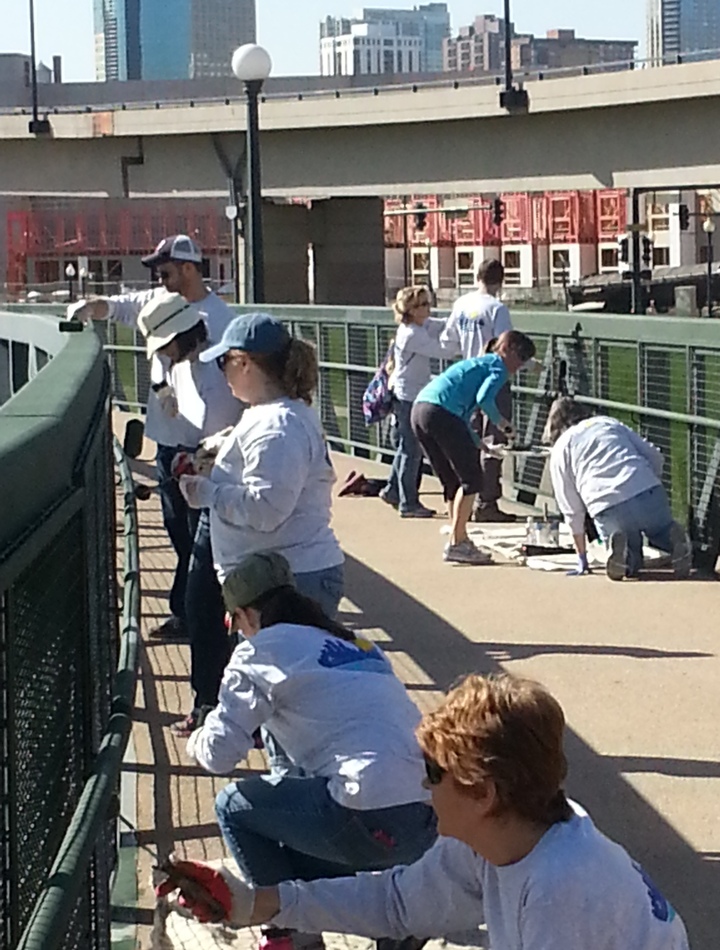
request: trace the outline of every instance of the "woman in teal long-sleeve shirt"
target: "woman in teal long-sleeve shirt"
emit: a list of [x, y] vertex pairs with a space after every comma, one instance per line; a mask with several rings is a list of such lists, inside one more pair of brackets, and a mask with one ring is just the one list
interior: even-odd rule
[[479, 465], [476, 441], [470, 427], [471, 417], [478, 408], [499, 428], [508, 434], [512, 434], [512, 423], [501, 416], [496, 404], [496, 395], [511, 376], [535, 355], [535, 346], [531, 339], [518, 331], [508, 331], [500, 335], [492, 353], [455, 363], [425, 386], [416, 398], [412, 413], [413, 430], [443, 486], [445, 499], [450, 509], [452, 522], [451, 536], [444, 552], [444, 560], [451, 562], [482, 564], [491, 563], [489, 556], [477, 548], [468, 537], [467, 527], [476, 494], [482, 490], [482, 475]]

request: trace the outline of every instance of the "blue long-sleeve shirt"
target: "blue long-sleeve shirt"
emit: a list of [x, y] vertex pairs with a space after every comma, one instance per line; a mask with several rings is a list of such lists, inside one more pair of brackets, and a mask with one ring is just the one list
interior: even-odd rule
[[496, 405], [496, 396], [509, 377], [508, 371], [502, 358], [494, 353], [457, 362], [430, 381], [418, 394], [415, 402], [436, 404], [467, 422], [478, 408], [497, 426], [503, 418]]

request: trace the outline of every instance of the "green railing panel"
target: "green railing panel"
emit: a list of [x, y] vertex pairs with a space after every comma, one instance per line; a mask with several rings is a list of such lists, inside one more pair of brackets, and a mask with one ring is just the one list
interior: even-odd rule
[[[116, 829], [107, 807], [118, 786], [122, 753], [129, 728], [135, 660], [125, 617], [123, 640], [119, 640], [115, 532], [115, 491], [110, 424], [110, 374], [100, 337], [90, 328], [81, 333], [60, 334], [58, 320], [24, 313], [20, 321], [0, 313], [0, 342], [11, 340], [27, 352], [28, 380], [0, 409], [0, 497], [4, 498], [0, 526], [0, 782], [0, 945], [6, 950], [27, 947], [108, 950], [110, 943], [110, 885], [116, 858]], [[139, 620], [139, 602], [129, 587], [125, 598], [132, 605], [135, 631]], [[39, 339], [47, 359], [38, 365]], [[5, 374], [15, 373], [15, 367], [5, 362]], [[137, 586], [137, 556], [133, 583]]]

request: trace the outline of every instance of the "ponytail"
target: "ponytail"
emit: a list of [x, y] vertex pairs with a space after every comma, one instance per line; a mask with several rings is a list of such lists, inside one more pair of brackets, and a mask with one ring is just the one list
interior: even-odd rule
[[303, 340], [293, 338], [285, 349], [279, 353], [267, 354], [251, 353], [247, 354], [267, 375], [277, 383], [288, 398], [303, 400], [306, 404], [311, 405], [318, 385], [319, 369], [316, 351], [313, 345]]

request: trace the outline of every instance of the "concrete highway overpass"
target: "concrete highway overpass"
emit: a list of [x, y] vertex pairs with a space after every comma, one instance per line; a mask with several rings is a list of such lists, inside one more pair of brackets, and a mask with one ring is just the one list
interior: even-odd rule
[[[706, 62], [529, 82], [530, 108], [528, 114], [508, 115], [499, 107], [497, 86], [445, 83], [425, 86], [303, 95], [267, 100], [261, 112], [265, 193], [271, 197], [360, 197], [422, 192], [458, 194], [496, 191], [619, 188], [659, 189], [712, 186], [720, 183], [720, 75], [717, 62]], [[243, 153], [245, 112], [241, 96], [216, 102], [157, 103], [51, 114], [52, 136], [36, 139], [28, 133], [28, 115], [0, 114], [0, 195], [189, 196], [226, 195], [228, 172]]]

